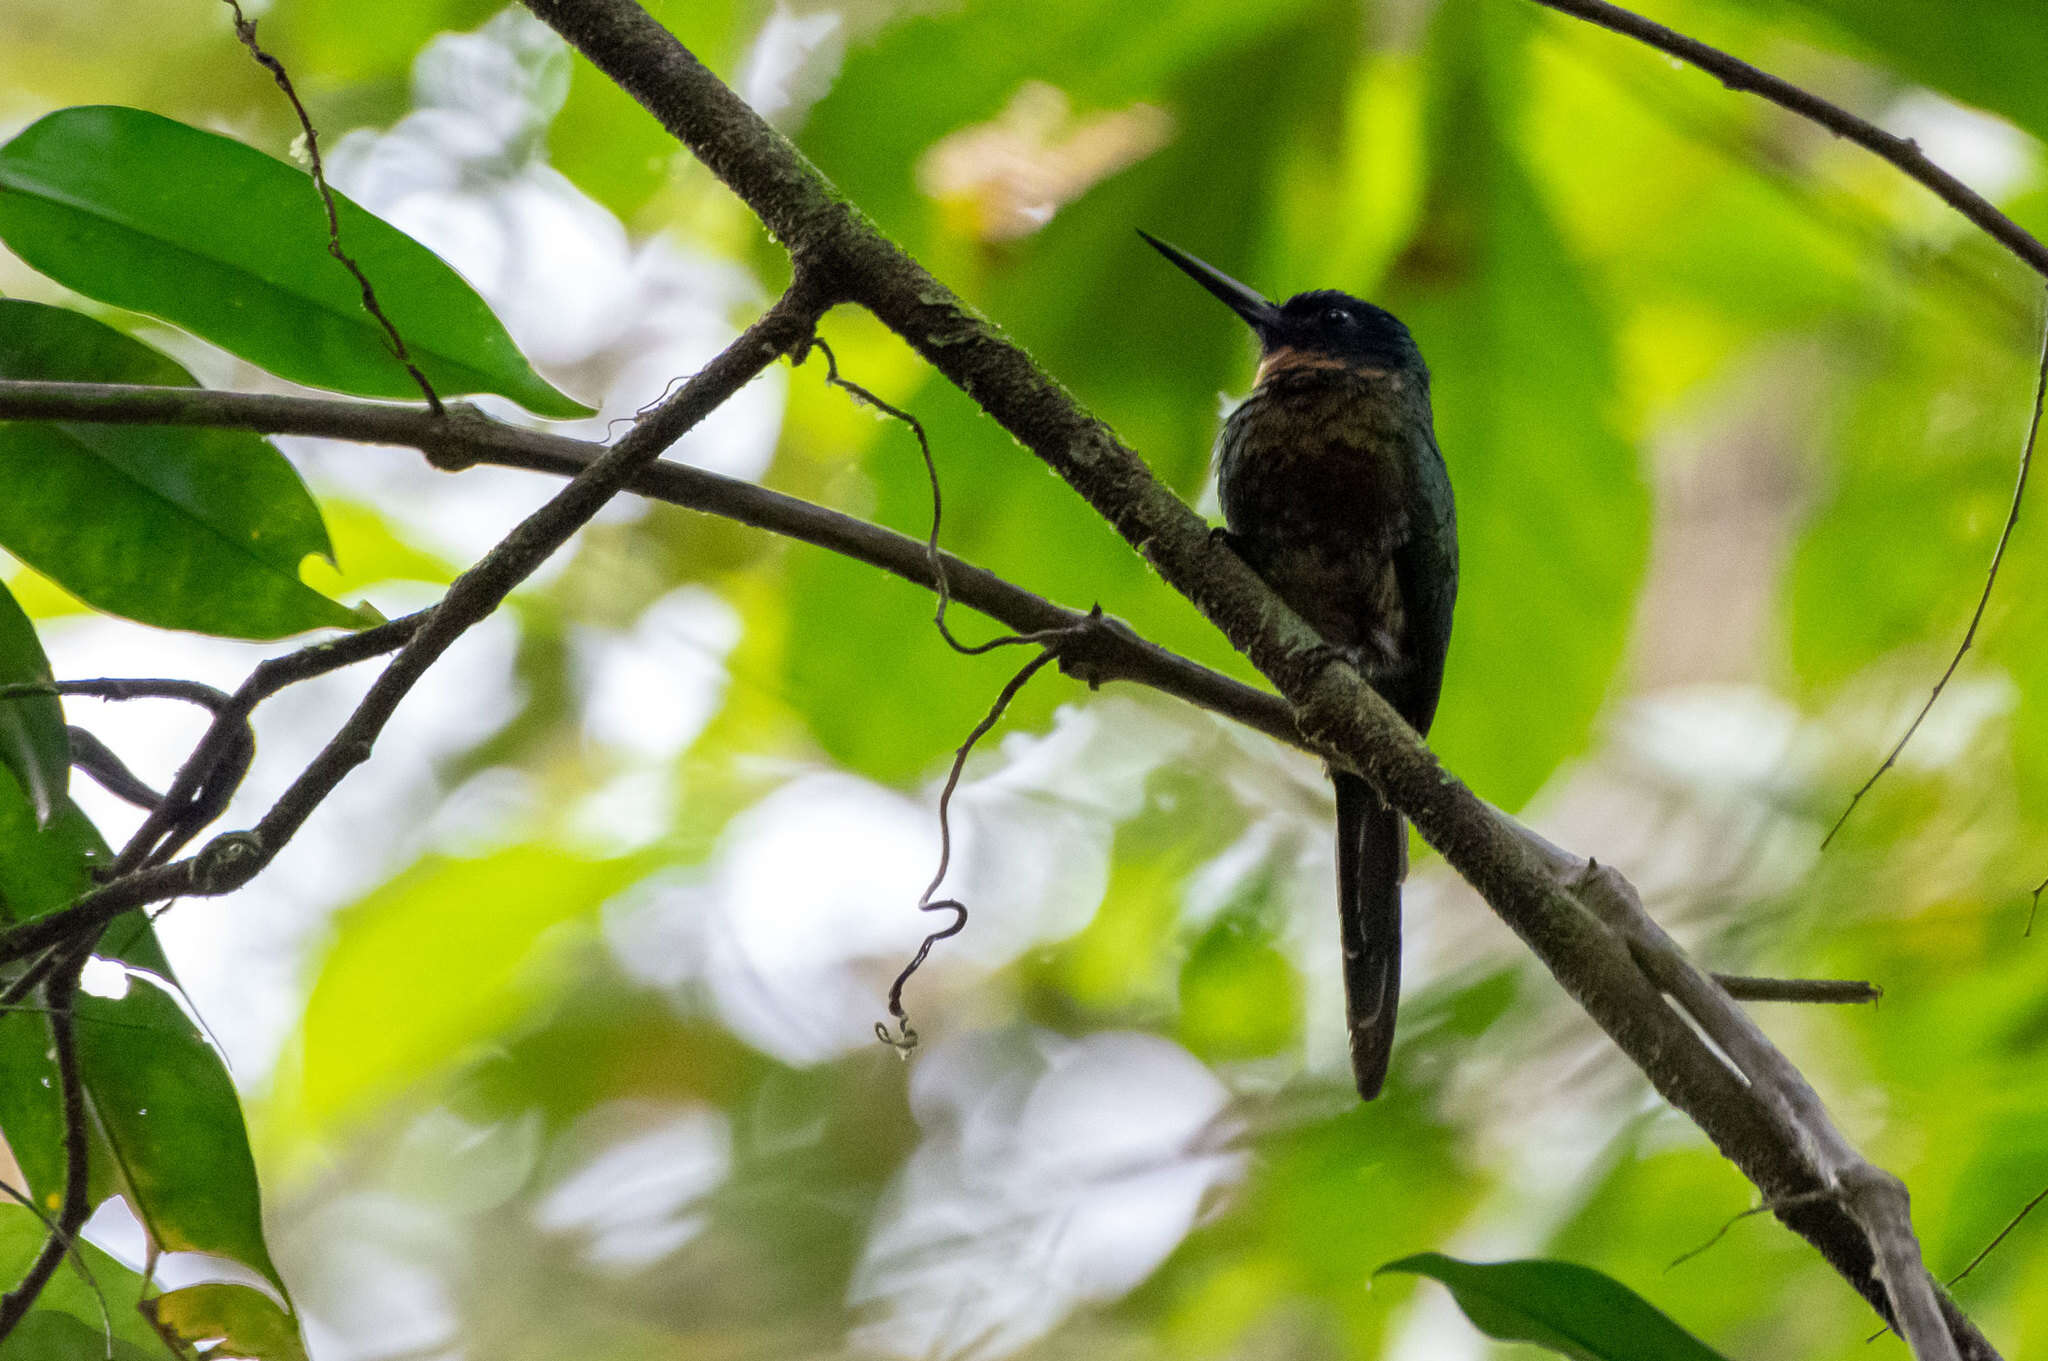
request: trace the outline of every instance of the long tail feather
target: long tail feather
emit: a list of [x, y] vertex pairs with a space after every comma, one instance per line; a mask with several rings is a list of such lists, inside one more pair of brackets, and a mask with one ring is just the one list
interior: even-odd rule
[[1383, 803], [1371, 786], [1357, 775], [1334, 774], [1338, 820], [1337, 870], [1348, 1031], [1354, 1077], [1361, 1099], [1373, 1100], [1383, 1087], [1392, 1048], [1399, 996], [1401, 941], [1401, 883], [1405, 873], [1406, 832], [1400, 815]]

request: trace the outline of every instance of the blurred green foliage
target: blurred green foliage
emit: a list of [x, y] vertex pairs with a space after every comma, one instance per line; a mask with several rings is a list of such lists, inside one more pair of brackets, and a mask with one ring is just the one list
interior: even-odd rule
[[[820, 1037], [801, 1004], [881, 998], [919, 928], [910, 907], [932, 862], [934, 780], [1017, 659], [959, 659], [933, 635], [928, 594], [826, 554], [657, 507], [588, 531], [564, 568], [519, 597], [518, 713], [442, 766], [442, 793], [511, 771], [526, 796], [488, 832], [429, 852], [328, 919], [283, 1063], [246, 1092], [279, 1264], [305, 1306], [344, 1329], [371, 1312], [369, 1253], [438, 1300], [440, 1327], [477, 1356], [890, 1354], [925, 1313], [977, 1317], [971, 1291], [868, 1292], [886, 1230], [929, 1211], [918, 1268], [996, 1262], [971, 1284], [1067, 1301], [1036, 1332], [938, 1337], [929, 1354], [1360, 1357], [1437, 1354], [1426, 1287], [1371, 1272], [1417, 1251], [1571, 1260], [1628, 1281], [1727, 1356], [1866, 1357], [1867, 1312], [1806, 1246], [1761, 1215], [1667, 1272], [1754, 1202], [1744, 1181], [1646, 1093], [1490, 918], [1417, 848], [1405, 1034], [1387, 1096], [1359, 1109], [1342, 1076], [1323, 786], [1313, 765], [1199, 717], [1040, 677], [970, 765], [963, 871], [977, 915], [910, 987], [926, 1050], [901, 1066], [853, 1020]], [[1245, 339], [1142, 248], [1131, 228], [1161, 233], [1271, 294], [1335, 285], [1382, 300], [1410, 323], [1433, 367], [1439, 431], [1460, 499], [1465, 577], [1437, 742], [1479, 792], [1640, 879], [1658, 912], [1713, 967], [1881, 982], [1879, 1009], [1758, 1012], [1873, 1158], [1906, 1178], [1933, 1269], [1957, 1270], [2048, 1180], [2048, 1011], [2026, 893], [2048, 870], [2048, 705], [2040, 548], [2025, 517], [1977, 644], [1936, 716], [1823, 857], [1817, 836], [1896, 737], [1960, 637], [2011, 493], [2037, 344], [2040, 283], [1860, 151], [1645, 51], [1515, 0], [1209, 0], [1163, 9], [1064, 1], [796, 10], [739, 1], [653, 8], [729, 80], [758, 71], [763, 30], [818, 38], [783, 124], [850, 199], [1008, 331], [1198, 504], [1223, 403], [1250, 382]], [[2040, 234], [2048, 65], [2030, 3], [1669, 0], [1653, 12], [1918, 138]], [[1066, 604], [1101, 604], [1154, 639], [1244, 676], [1243, 664], [1063, 486], [867, 318], [826, 321], [843, 370], [926, 423], [946, 490], [944, 546]], [[1065, 1291], [1035, 1216], [1076, 1185], [1075, 1225], [1153, 1168], [1090, 1168], [1083, 1144], [1028, 1194], [1017, 1187], [1077, 1046], [1136, 1031], [1172, 1040], [1222, 1081], [1224, 1112], [1169, 1147], [1174, 1168], [1237, 1152], [1138, 1280]], [[18, 126], [63, 103], [130, 103], [281, 149], [293, 128], [216, 13], [150, 6], [161, 44], [34, 22], [112, 7], [29, 5], [0, 16], [0, 117]], [[629, 101], [578, 62], [546, 145], [554, 168], [627, 227], [775, 285], [787, 272], [775, 243]], [[701, 731], [654, 759], [591, 738], [582, 657], [687, 586], [715, 595], [738, 623]], [[414, 60], [432, 33], [482, 24], [494, 6], [279, 0], [261, 22], [330, 140], [404, 115]], [[932, 507], [912, 437], [828, 389], [815, 365], [790, 373], [767, 483], [923, 537]], [[389, 580], [443, 582], [456, 564], [399, 512], [354, 488], [323, 500], [352, 592]], [[2028, 1221], [1957, 1292], [2012, 1356], [2048, 1338], [2046, 1227]], [[882, 816], [857, 844], [822, 813], [781, 841], [748, 814], [830, 775], [922, 831], [915, 865], [885, 890], [860, 871], [900, 862]], [[63, 814], [38, 833], [29, 801], [0, 777], [0, 828], [73, 856], [0, 858], [0, 896], [19, 914], [60, 902], [89, 832]], [[713, 1170], [673, 1203], [619, 1172], [620, 1207], [575, 1172], [665, 1136]], [[622, 853], [587, 809], [625, 777], [659, 822]], [[1134, 1067], [1093, 1144], [1129, 1136], [1154, 1092]], [[838, 876], [864, 895], [865, 934], [826, 914]], [[7, 1018], [0, 1061], [27, 1071], [38, 1031]], [[57, 613], [56, 595], [25, 573], [12, 581], [32, 617]], [[9, 291], [46, 288], [0, 262]]]

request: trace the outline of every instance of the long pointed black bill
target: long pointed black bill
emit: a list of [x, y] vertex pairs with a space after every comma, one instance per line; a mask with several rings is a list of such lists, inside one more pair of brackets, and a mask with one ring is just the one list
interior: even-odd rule
[[1255, 291], [1202, 261], [1139, 229], [1138, 234], [1149, 244], [1228, 306], [1261, 334], [1278, 318], [1279, 308]]

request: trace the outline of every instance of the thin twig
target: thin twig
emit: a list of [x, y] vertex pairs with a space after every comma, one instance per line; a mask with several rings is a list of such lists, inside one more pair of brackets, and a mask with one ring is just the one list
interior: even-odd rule
[[[80, 695], [112, 701], [146, 698], [176, 699], [206, 707], [217, 716], [231, 698], [211, 685], [179, 678], [94, 678], [59, 682], [31, 681], [0, 685], [0, 702], [28, 697]], [[173, 819], [186, 830], [184, 838], [160, 848], [154, 859], [166, 859], [223, 808], [245, 775], [254, 753], [254, 736], [244, 722], [241, 750], [231, 751], [203, 788], [204, 804], [176, 805], [164, 815], [167, 827]], [[91, 776], [115, 796], [154, 813], [163, 807], [164, 799], [135, 776], [116, 754], [87, 729], [71, 726], [72, 765]]]
[[[939, 547], [942, 516], [942, 486], [927, 432], [917, 417], [840, 374], [834, 352], [822, 338], [813, 336], [809, 346], [823, 352], [827, 365], [826, 383], [844, 390], [857, 401], [908, 426], [918, 443], [931, 497], [932, 513], [924, 554], [936, 600], [933, 624], [944, 641], [959, 654], [981, 655], [1005, 646], [1036, 645], [1043, 649], [1005, 685], [988, 713], [958, 748], [939, 801], [940, 857], [936, 872], [916, 905], [921, 912], [951, 911], [956, 915], [951, 923], [926, 935], [912, 958], [894, 979], [888, 993], [888, 1012], [897, 1021], [898, 1033], [892, 1036], [885, 1023], [876, 1022], [875, 1035], [905, 1056], [919, 1043], [901, 999], [907, 982], [921, 968], [935, 943], [963, 931], [969, 919], [968, 908], [957, 899], [932, 899], [948, 871], [952, 849], [950, 804], [967, 759], [975, 744], [997, 723], [1015, 696], [1037, 671], [1058, 656], [1062, 645], [1086, 632], [1084, 623], [1065, 624], [1048, 629], [1000, 636], [976, 645], [963, 644], [950, 630], [945, 617], [952, 598], [945, 560]], [[1102, 621], [1099, 604], [1089, 615], [1089, 624]]]
[[[206, 780], [243, 741], [250, 713], [258, 704], [288, 686], [396, 649], [424, 623], [425, 610], [361, 632], [314, 644], [261, 663], [221, 709], [180, 770], [158, 811], [188, 806]], [[100, 887], [64, 908], [0, 931], [0, 964], [11, 963], [89, 934], [95, 935], [120, 913], [190, 892], [201, 886], [200, 857], [173, 865], [145, 865], [143, 848], [153, 842], [140, 829], [123, 854], [134, 851], [133, 863], [110, 866]], [[138, 682], [117, 680], [66, 682], [83, 687], [129, 686]], [[0, 1003], [10, 1000], [11, 993], [0, 993]]]
[[1971, 1259], [1969, 1263], [1944, 1283], [1951, 1288], [1973, 1272], [2019, 1225], [2024, 1219], [2048, 1197], [2048, 1187], [2033, 1196], [2009, 1221], [1990, 1242]]
[[302, 129], [310, 176], [324, 206], [328, 228], [327, 252], [347, 269], [360, 287], [362, 307], [383, 329], [389, 350], [418, 386], [429, 408], [436, 416], [443, 414], [443, 404], [426, 376], [415, 363], [399, 331], [379, 304], [370, 280], [354, 258], [342, 247], [339, 216], [334, 194], [326, 178], [315, 127], [282, 63], [257, 43], [256, 21], [246, 18], [237, 0], [224, 0], [233, 12], [236, 35], [255, 60], [269, 71], [291, 105]]
[[930, 491], [932, 510], [930, 530], [926, 542], [926, 555], [937, 600], [933, 623], [948, 646], [964, 655], [981, 655], [1002, 647], [1018, 645], [1043, 645], [1066, 632], [1065, 628], [1004, 635], [974, 646], [961, 642], [951, 631], [945, 619], [951, 600], [951, 590], [939, 546], [942, 512], [941, 484], [929, 439], [923, 424], [911, 413], [884, 400], [868, 388], [840, 375], [832, 349], [821, 337], [814, 337], [810, 345], [824, 354], [828, 367], [826, 382], [849, 393], [855, 400], [907, 425], [917, 440]]
[[399, 703], [455, 641], [484, 618], [610, 502], [639, 472], [769, 365], [807, 341], [826, 303], [800, 272], [789, 288], [758, 320], [694, 375], [675, 397], [648, 416], [505, 535], [490, 551], [457, 578], [373, 684], [345, 723], [251, 831], [266, 859], [276, 853], [349, 772], [365, 761]]
[[1832, 1192], [1817, 1191], [1775, 1202], [1761, 1203], [1730, 1217], [1705, 1241], [1674, 1258], [1664, 1269], [1668, 1272], [1703, 1254], [1721, 1241], [1741, 1220], [1765, 1213], [1775, 1213], [1802, 1205], [1815, 1203], [1832, 1198]]
[[239, 764], [243, 773], [254, 749], [250, 717], [257, 705], [289, 686], [397, 650], [415, 635], [431, 613], [428, 609], [362, 631], [317, 643], [259, 664], [227, 703], [214, 709], [215, 719], [179, 770], [160, 807], [146, 819], [117, 858], [111, 874], [116, 877], [136, 869], [165, 863], [204, 823], [185, 827], [180, 810], [194, 809], [211, 800], [210, 789]]
[[10, 1009], [43, 984], [55, 964], [61, 956], [61, 951], [53, 948], [39, 955], [16, 977], [0, 990], [0, 1009]]
[[1751, 1001], [1844, 1004], [1874, 1003], [1883, 997], [1883, 989], [1876, 984], [1859, 980], [1769, 978], [1716, 973], [1711, 976], [1730, 996], [1738, 1000]]
[[133, 772], [115, 751], [91, 730], [81, 725], [67, 725], [71, 767], [89, 776], [111, 795], [147, 813], [161, 806], [163, 796]]
[[1703, 1254], [1723, 1240], [1736, 1224], [1747, 1218], [1770, 1212], [1772, 1207], [1760, 1204], [1740, 1212], [1723, 1222], [1709, 1238], [1674, 1258], [1664, 1269], [1668, 1272]]
[[977, 743], [998, 723], [1011, 702], [1035, 674], [1058, 656], [1057, 645], [1047, 645], [1008, 680], [989, 710], [957, 750], [938, 802], [940, 853], [936, 872], [917, 903], [920, 912], [952, 911], [956, 916], [952, 923], [927, 935], [907, 965], [898, 974], [888, 992], [888, 1012], [897, 1021], [898, 1033], [892, 1036], [884, 1022], [875, 1023], [876, 1037], [906, 1055], [919, 1043], [901, 999], [907, 982], [923, 964], [934, 944], [963, 930], [968, 919], [968, 909], [958, 899], [933, 900], [949, 868], [952, 851], [950, 814], [951, 802], [969, 756]]
[[2041, 351], [2033, 400], [2008, 514], [1999, 537], [1981, 591], [1963, 637], [1948, 664], [1914, 718], [1881, 763], [1856, 792], [1823, 839], [1820, 846], [1825, 849], [1881, 776], [1894, 766], [1903, 749], [1918, 730], [1972, 646], [1989, 601], [2020, 514], [2043, 413], [2044, 398], [2048, 398], [2048, 311], [2044, 311]]
[[631, 426], [649, 415], [670, 397], [676, 387], [687, 380], [688, 374], [680, 374], [671, 378], [658, 395], [637, 409], [630, 415], [623, 415], [612, 418], [606, 423], [605, 438], [608, 442], [616, 436], [618, 426], [623, 425]]

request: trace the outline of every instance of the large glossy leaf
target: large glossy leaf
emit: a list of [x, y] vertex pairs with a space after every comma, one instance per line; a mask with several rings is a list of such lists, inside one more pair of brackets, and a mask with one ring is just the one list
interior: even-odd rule
[[[0, 499], [0, 545], [101, 610], [157, 625], [236, 637], [273, 638], [318, 627], [360, 625], [359, 616], [302, 584], [298, 567], [308, 555], [332, 556], [317, 507], [295, 471], [270, 444], [247, 432], [56, 423], [0, 423], [0, 471], [9, 493]], [[24, 301], [0, 299], [0, 378], [192, 386], [184, 368], [149, 347], [81, 314]]]
[[[0, 1346], [1, 1361], [163, 1361], [165, 1346], [136, 1308], [145, 1288], [142, 1277], [100, 1249], [81, 1241], [52, 1277], [32, 1309]], [[10, 1203], [0, 1203], [0, 1280], [18, 1281], [47, 1238], [46, 1223], [26, 1208]], [[80, 1272], [78, 1257], [89, 1276]]]
[[[362, 303], [360, 286], [328, 252], [327, 219], [307, 174], [239, 142], [136, 109], [98, 106], [62, 110], [37, 121], [0, 150], [0, 237], [31, 266], [89, 297], [166, 319], [292, 381], [373, 397], [417, 398], [420, 391], [389, 351], [384, 332]], [[443, 395], [484, 392], [502, 394], [543, 415], [572, 418], [589, 412], [536, 376], [484, 301], [444, 261], [390, 225], [337, 194], [342, 242], [376, 288], [379, 303], [405, 340], [414, 361]]]
[[1627, 1287], [1598, 1271], [1572, 1263], [1541, 1260], [1471, 1263], [1434, 1253], [1420, 1253], [1387, 1264], [1379, 1271], [1425, 1275], [1446, 1285], [1473, 1324], [1496, 1339], [1534, 1343], [1575, 1361], [1723, 1361], [1717, 1354]]
[[81, 1073], [96, 1120], [111, 1146], [125, 1190], [154, 1242], [165, 1250], [206, 1252], [236, 1261], [260, 1273], [284, 1294], [285, 1288], [264, 1240], [259, 1189], [239, 1101], [225, 1064], [171, 994], [139, 975], [131, 975], [127, 992], [117, 999], [81, 994], [76, 1007]]
[[[0, 767], [10, 773], [31, 802], [38, 824], [47, 823], [68, 786], [69, 743], [61, 704], [55, 695], [0, 694]], [[32, 625], [4, 584], [0, 584], [0, 690], [17, 685], [49, 685], [54, 678]]]

